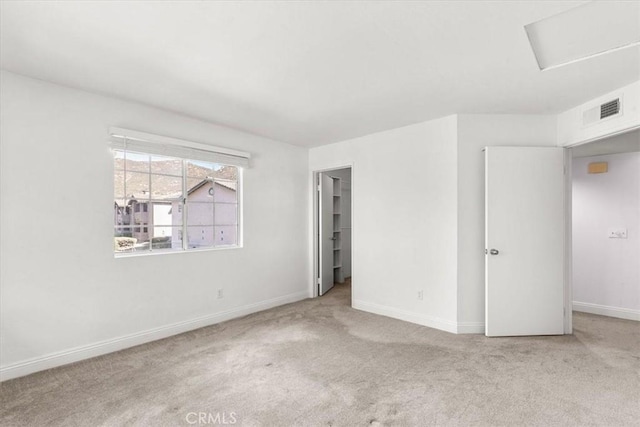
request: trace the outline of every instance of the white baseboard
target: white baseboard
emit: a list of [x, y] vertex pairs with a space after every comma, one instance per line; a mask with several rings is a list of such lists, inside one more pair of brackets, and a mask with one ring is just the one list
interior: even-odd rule
[[59, 366], [106, 354], [182, 333], [228, 320], [308, 298], [308, 290], [291, 294], [232, 309], [218, 313], [197, 318], [116, 338], [45, 355], [0, 367], [0, 382]]
[[630, 320], [640, 321], [640, 310], [636, 310], [602, 305], [582, 302], [573, 301], [573, 310], [575, 311], [588, 313]]
[[457, 333], [457, 323], [447, 320], [435, 317], [407, 311], [395, 308], [358, 300], [353, 300], [352, 307], [356, 309], [405, 321], [453, 333]]
[[484, 322], [457, 322], [457, 334], [485, 334], [485, 326]]

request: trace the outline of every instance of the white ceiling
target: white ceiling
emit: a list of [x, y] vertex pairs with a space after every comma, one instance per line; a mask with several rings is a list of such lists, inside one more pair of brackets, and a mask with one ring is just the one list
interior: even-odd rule
[[524, 30], [525, 25], [584, 3], [580, 1], [442, 2], [142, 2], [1, 2], [1, 66], [10, 71], [74, 87], [125, 98], [298, 145], [315, 146], [456, 113], [557, 113], [640, 78], [640, 48], [630, 48], [545, 72], [539, 71]]

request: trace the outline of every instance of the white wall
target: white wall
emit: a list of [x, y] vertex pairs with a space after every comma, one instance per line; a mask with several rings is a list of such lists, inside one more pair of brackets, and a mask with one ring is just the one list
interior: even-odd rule
[[[1, 320], [1, 352], [2, 378], [7, 378], [110, 351], [309, 296], [308, 230], [309, 224], [307, 169], [307, 150], [164, 111], [2, 72], [1, 77]], [[107, 131], [111, 125], [252, 152], [252, 167], [244, 173], [244, 248], [238, 249], [113, 258], [113, 161], [107, 145]], [[216, 299], [218, 288], [224, 288], [224, 299]]]
[[[454, 332], [456, 327], [457, 189], [456, 157], [457, 123], [455, 115], [444, 118], [311, 149], [309, 155], [310, 171], [352, 164], [353, 221], [352, 228], [353, 307]], [[425, 297], [420, 301], [417, 296], [420, 289]]]
[[[572, 177], [573, 181], [573, 288], [574, 310], [638, 320], [640, 319], [640, 153], [629, 153], [577, 158], [573, 159]], [[609, 172], [600, 174], [587, 174], [587, 167], [590, 162], [608, 161]], [[613, 239], [608, 237], [609, 228], [627, 228], [628, 239]]]
[[458, 313], [458, 332], [479, 333], [484, 332], [484, 277], [484, 155], [481, 148], [488, 146], [556, 146], [556, 116], [524, 115], [458, 115], [457, 163], [458, 229], [457, 235], [458, 243], [457, 273], [458, 281], [457, 309]]

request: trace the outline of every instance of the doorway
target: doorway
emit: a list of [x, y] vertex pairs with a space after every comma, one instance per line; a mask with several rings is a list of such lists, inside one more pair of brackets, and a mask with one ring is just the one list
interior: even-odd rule
[[334, 288], [339, 290], [340, 295], [348, 294], [348, 301], [351, 306], [352, 265], [352, 166], [346, 166], [333, 169], [314, 171], [313, 175], [314, 195], [313, 199], [314, 227], [313, 231], [314, 241], [314, 258], [313, 297], [328, 295]]
[[[485, 244], [486, 298], [485, 302], [486, 334], [490, 336], [529, 335], [572, 333], [574, 310], [634, 320], [640, 320], [640, 242], [640, 132], [635, 130], [565, 149], [550, 147], [489, 147], [485, 149]], [[549, 286], [524, 286], [527, 282], [517, 279], [518, 272], [536, 272], [526, 276]], [[523, 260], [538, 260], [537, 265], [516, 265]], [[527, 317], [522, 315], [533, 307], [533, 295], [539, 303]], [[543, 329], [544, 322], [553, 319], [553, 329]], [[540, 265], [547, 274], [551, 270], [555, 273], [542, 280]], [[498, 329], [490, 333], [490, 319]], [[564, 195], [559, 191], [564, 185]], [[564, 287], [564, 296], [559, 292]]]
[[633, 131], [571, 148], [572, 232], [572, 312], [583, 312], [631, 320], [640, 320], [640, 267], [637, 261], [640, 257], [640, 130]]

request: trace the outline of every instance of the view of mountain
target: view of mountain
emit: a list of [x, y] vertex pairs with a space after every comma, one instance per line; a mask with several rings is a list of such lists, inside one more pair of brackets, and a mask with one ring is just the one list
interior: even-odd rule
[[[136, 155], [134, 159], [126, 159], [121, 155], [115, 155], [114, 160], [114, 199], [121, 206], [125, 205], [127, 200], [134, 198], [139, 200], [143, 199], [174, 200], [182, 196], [182, 160], [176, 159], [158, 158], [151, 155], [151, 161], [148, 160], [149, 156]], [[232, 166], [224, 166], [198, 161], [187, 161], [187, 190], [195, 187], [205, 179], [213, 179], [225, 184], [235, 183], [237, 179], [237, 168]]]

